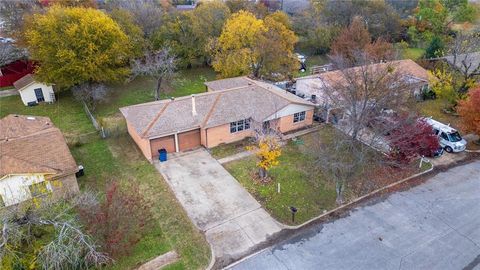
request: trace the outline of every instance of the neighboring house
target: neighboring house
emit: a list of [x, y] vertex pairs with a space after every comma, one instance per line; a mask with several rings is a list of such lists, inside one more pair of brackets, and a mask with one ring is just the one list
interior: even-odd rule
[[126, 119], [128, 131], [147, 159], [151, 160], [158, 157], [158, 150], [165, 149], [169, 152], [179, 152], [202, 146], [209, 148], [222, 144], [241, 140], [254, 135], [253, 125], [258, 123], [265, 127], [274, 128], [283, 133], [305, 128], [313, 123], [314, 104], [304, 100], [275, 86], [243, 77], [205, 83], [210, 91], [201, 94], [140, 104], [121, 108], [121, 112]]
[[[325, 106], [332, 102], [328, 100], [331, 95], [327, 95], [325, 91], [330, 91], [329, 85], [336, 85], [340, 83], [344, 80], [344, 72], [354, 72], [362, 67], [354, 67], [344, 71], [336, 70], [304, 77], [298, 78], [296, 80], [295, 90], [297, 95], [303, 95], [318, 104]], [[429, 74], [427, 70], [423, 68], [413, 61], [409, 59], [369, 65], [369, 70], [379, 70], [391, 68], [396, 72], [411, 86], [413, 95], [417, 96], [421, 94], [422, 88], [427, 87], [429, 83]]]
[[35, 80], [32, 74], [27, 74], [27, 75], [18, 80], [14, 82], [14, 87], [19, 91], [21, 98], [23, 102], [26, 106], [32, 106], [42, 102], [46, 102], [51, 103], [55, 101], [55, 96], [52, 85], [42, 83]]
[[16, 115], [8, 115], [0, 120], [0, 206], [9, 206], [17, 204], [38, 196], [44, 196], [50, 193], [55, 199], [79, 191], [75, 173], [79, 170], [70, 152], [65, 140], [60, 130], [56, 128], [48, 117], [44, 117]]
[[448, 56], [444, 57], [447, 62], [452, 66], [463, 74], [476, 76], [476, 75], [480, 75], [480, 52], [472, 52], [474, 53], [463, 54], [459, 54], [455, 57], [451, 55], [452, 56]]

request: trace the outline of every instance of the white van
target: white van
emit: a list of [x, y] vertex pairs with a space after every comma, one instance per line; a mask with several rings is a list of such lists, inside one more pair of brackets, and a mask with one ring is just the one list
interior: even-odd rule
[[467, 143], [460, 135], [458, 131], [448, 125], [446, 125], [430, 118], [425, 118], [426, 122], [431, 125], [435, 133], [438, 137], [440, 146], [444, 148], [448, 153], [457, 152], [465, 151]]

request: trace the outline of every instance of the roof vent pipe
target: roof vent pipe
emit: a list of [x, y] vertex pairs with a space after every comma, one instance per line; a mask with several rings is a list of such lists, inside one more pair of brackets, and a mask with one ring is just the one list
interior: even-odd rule
[[196, 108], [195, 95], [193, 94], [191, 95], [192, 103], [192, 116], [196, 116], [197, 114]]

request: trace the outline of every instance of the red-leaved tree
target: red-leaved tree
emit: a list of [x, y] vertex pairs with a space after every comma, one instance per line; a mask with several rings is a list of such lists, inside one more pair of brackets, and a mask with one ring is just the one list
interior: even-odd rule
[[151, 217], [150, 208], [150, 204], [145, 200], [136, 186], [125, 188], [120, 187], [116, 182], [110, 182], [106, 189], [105, 199], [101, 203], [84, 208], [78, 209], [81, 218], [85, 224], [89, 233], [95, 237], [105, 252], [114, 258], [129, 254], [133, 246], [140, 240]]
[[462, 124], [463, 128], [467, 131], [477, 133], [475, 134], [480, 135], [480, 87], [470, 90], [466, 99], [459, 102], [457, 109], [457, 111], [461, 117]]
[[434, 133], [432, 128], [424, 119], [405, 115], [400, 115], [395, 118], [395, 126], [392, 128], [387, 137], [391, 149], [388, 155], [391, 159], [399, 164], [407, 164], [419, 156], [432, 156], [436, 150], [440, 147], [437, 136]]

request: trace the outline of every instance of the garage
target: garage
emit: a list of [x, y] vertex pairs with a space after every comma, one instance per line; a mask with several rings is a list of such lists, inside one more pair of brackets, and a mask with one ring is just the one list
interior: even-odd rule
[[170, 152], [175, 152], [175, 140], [174, 135], [170, 135], [168, 136], [162, 137], [150, 140], [150, 144], [152, 156], [155, 160], [159, 155], [157, 151], [163, 148], [167, 150], [167, 152], [172, 153]]
[[179, 146], [179, 150], [182, 151], [190, 150], [199, 147], [201, 144], [200, 129], [196, 129], [196, 130], [189, 131], [181, 133], [178, 134], [178, 138], [179, 142], [178, 141]]

